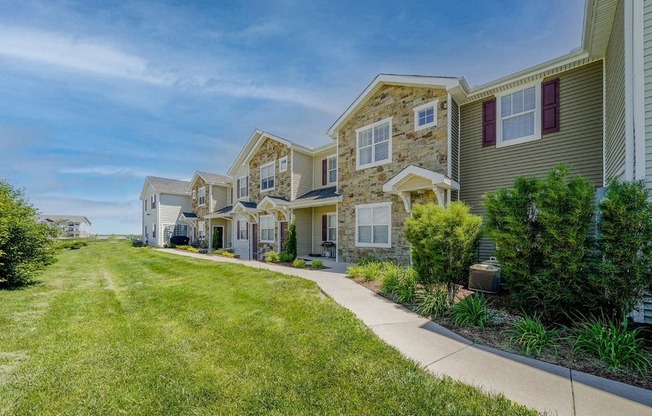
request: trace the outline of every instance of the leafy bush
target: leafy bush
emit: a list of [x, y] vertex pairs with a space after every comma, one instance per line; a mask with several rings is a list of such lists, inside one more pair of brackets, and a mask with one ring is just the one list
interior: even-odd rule
[[287, 261], [293, 261], [297, 256], [297, 243], [296, 224], [293, 220], [289, 225], [285, 249], [284, 252], [287, 253], [289, 260]]
[[8, 182], [0, 181], [0, 286], [16, 287], [29, 283], [33, 276], [44, 267], [54, 261], [54, 255], [53, 238], [56, 231], [47, 225], [37, 223], [37, 211], [27, 200], [22, 191], [15, 189]]
[[626, 323], [620, 326], [609, 320], [602, 318], [595, 318], [579, 324], [573, 331], [575, 342], [573, 350], [583, 352], [597, 357], [614, 369], [625, 366], [644, 374], [650, 369], [651, 365], [644, 348], [644, 340], [640, 337], [641, 327], [629, 331]]
[[526, 316], [516, 322], [512, 328], [512, 336], [509, 340], [516, 344], [528, 356], [533, 354], [539, 356], [544, 348], [555, 347], [554, 342], [558, 335], [558, 331], [553, 329], [547, 330], [542, 323], [539, 318], [535, 317], [531, 318]]
[[172, 243], [166, 243], [165, 245], [164, 243], [164, 248], [169, 248], [173, 249], [177, 247], [177, 245]]
[[476, 326], [482, 328], [486, 327], [490, 320], [491, 316], [486, 303], [485, 298], [481, 295], [474, 294], [466, 297], [457, 303], [452, 307], [452, 319], [455, 324], [459, 326]]
[[279, 261], [285, 263], [292, 263], [295, 258], [296, 257], [291, 254], [286, 252], [281, 252], [279, 256]]
[[490, 237], [497, 245], [496, 254], [507, 282], [515, 306], [531, 314], [537, 314], [547, 320], [566, 320], [567, 313], [579, 310], [592, 303], [593, 292], [589, 288], [589, 271], [591, 242], [588, 237], [594, 211], [594, 185], [581, 177], [569, 178], [569, 166], [559, 164], [549, 174], [546, 180], [523, 177], [516, 179], [513, 188], [499, 190], [485, 196], [485, 204], [487, 211], [487, 230]]
[[421, 292], [416, 295], [417, 308], [417, 312], [423, 316], [442, 317], [448, 314], [450, 308], [449, 304], [448, 293], [445, 286], [439, 285], [434, 285]]
[[268, 263], [277, 263], [281, 261], [280, 259], [280, 255], [278, 252], [270, 251], [266, 252], [264, 257], [264, 261]]
[[226, 250], [222, 249], [218, 249], [213, 251], [213, 254], [225, 257], [232, 258], [236, 258], [236, 256], [233, 252]]
[[319, 260], [313, 260], [311, 263], [311, 268], [317, 270], [326, 268], [325, 267], [323, 261]]
[[133, 240], [132, 242], [132, 246], [135, 247], [143, 247], [144, 244], [142, 240]]
[[476, 251], [480, 236], [482, 221], [482, 217], [471, 214], [469, 206], [462, 202], [453, 202], [445, 208], [435, 204], [421, 205], [414, 205], [411, 217], [406, 222], [406, 238], [411, 243], [413, 264], [421, 282], [427, 285], [438, 283], [445, 283], [453, 298], [458, 284], [465, 283], [468, 279], [469, 268], [476, 258]]
[[365, 281], [375, 281], [381, 274], [386, 263], [376, 262], [358, 263], [353, 266], [351, 266], [347, 269], [347, 273], [350, 277], [362, 279]]
[[379, 264], [381, 267], [378, 275], [382, 276], [381, 289], [381, 293], [386, 296], [390, 297], [399, 303], [410, 303], [414, 301], [417, 290], [417, 277], [416, 273], [413, 269], [404, 267], [391, 263], [369, 263], [368, 267], [373, 264]]
[[381, 262], [379, 259], [374, 256], [370, 255], [367, 255], [363, 257], [355, 264], [360, 265], [367, 265], [371, 263], [377, 263]]
[[88, 245], [89, 244], [85, 241], [81, 240], [73, 240], [69, 241], [61, 241], [56, 244], [55, 247], [59, 249], [64, 249], [75, 250], [79, 249]]
[[601, 257], [598, 262], [599, 270], [592, 278], [599, 291], [602, 307], [611, 317], [616, 322], [622, 321], [627, 314], [632, 311], [643, 298], [646, 291], [652, 290], [652, 203], [642, 181], [624, 183], [618, 180], [611, 180], [604, 198], [599, 205], [600, 218], [598, 223], [599, 237], [598, 247]]
[[199, 249], [195, 247], [186, 245], [178, 245], [176, 248], [180, 250], [186, 251], [194, 253], [199, 253]]
[[306, 266], [306, 261], [298, 258], [293, 261], [293, 267], [298, 268], [305, 268]]

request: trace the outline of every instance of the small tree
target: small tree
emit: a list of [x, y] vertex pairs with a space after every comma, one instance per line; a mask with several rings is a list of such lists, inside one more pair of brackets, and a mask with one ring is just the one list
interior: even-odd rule
[[287, 238], [284, 252], [290, 256], [292, 262], [297, 256], [297, 244], [296, 225], [294, 220], [289, 225]]
[[52, 246], [53, 230], [47, 225], [37, 223], [38, 211], [28, 203], [21, 191], [14, 189], [8, 182], [0, 181], [0, 286], [19, 286], [28, 283], [37, 271], [54, 260]]
[[599, 236], [598, 246], [600, 257], [598, 262], [599, 270], [594, 277], [594, 281], [599, 290], [603, 307], [615, 322], [622, 321], [637, 305], [643, 299], [645, 291], [652, 290], [652, 203], [643, 181], [631, 182], [622, 182], [618, 180], [611, 180], [605, 197], [599, 205], [600, 217], [598, 224]]
[[446, 283], [449, 294], [449, 301], [453, 301], [456, 291], [457, 285], [467, 281], [470, 266], [475, 260], [477, 246], [479, 242], [482, 223], [482, 218], [471, 213], [469, 206], [462, 202], [453, 202], [445, 208], [435, 204], [419, 205], [414, 205], [411, 217], [406, 222], [406, 237], [412, 246], [413, 267], [417, 271], [421, 283], [428, 285], [436, 283]]

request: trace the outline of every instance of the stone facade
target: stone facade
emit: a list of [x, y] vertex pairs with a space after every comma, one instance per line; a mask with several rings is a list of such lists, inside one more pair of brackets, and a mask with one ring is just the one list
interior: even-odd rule
[[[268, 195], [270, 196], [283, 197], [290, 200], [291, 196], [291, 175], [292, 167], [289, 147], [274, 140], [266, 139], [249, 163], [249, 200], [258, 203], [263, 198]], [[260, 192], [260, 167], [272, 161], [275, 161], [275, 185], [273, 190]], [[287, 156], [288, 160], [288, 166], [286, 172], [279, 172], [279, 160]]]
[[[209, 186], [201, 176], [197, 176], [192, 188], [191, 193], [197, 195], [191, 202], [192, 206], [192, 210], [198, 217], [203, 219], [206, 215], [210, 213], [210, 195]], [[199, 188], [205, 187], [206, 192], [205, 197], [205, 203], [201, 207], [199, 204]]]
[[[445, 90], [426, 87], [417, 87], [386, 85], [373, 95], [338, 131], [339, 183], [338, 190], [343, 196], [343, 202], [338, 205], [338, 219], [339, 231], [338, 252], [340, 261], [353, 262], [366, 255], [371, 255], [381, 258], [390, 258], [408, 264], [410, 248], [403, 231], [404, 223], [410, 214], [406, 212], [402, 200], [394, 195], [385, 194], [382, 190], [382, 185], [409, 165], [414, 165], [446, 175], [448, 159], [447, 148], [448, 123], [447, 94]], [[381, 202], [392, 202], [391, 240], [393, 248], [376, 248], [356, 247], [355, 234], [355, 205]], [[382, 165], [356, 170], [356, 130], [392, 116], [391, 161]], [[437, 125], [416, 131], [414, 127], [414, 108], [434, 100], [438, 98]], [[433, 192], [415, 193], [411, 195], [414, 203], [427, 202], [437, 202]]]

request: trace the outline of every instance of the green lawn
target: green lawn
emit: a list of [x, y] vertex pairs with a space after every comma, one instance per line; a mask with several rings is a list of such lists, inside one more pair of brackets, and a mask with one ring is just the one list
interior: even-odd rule
[[356, 415], [397, 414], [505, 415], [530, 413], [504, 399], [490, 398], [465, 385], [433, 377], [382, 342], [352, 314], [321, 294], [313, 282], [266, 271], [187, 258], [151, 250], [131, 248], [123, 242], [93, 243], [79, 250], [62, 252], [60, 260], [40, 277], [41, 283], [19, 290], [0, 292], [0, 414], [144, 414], [148, 415], [165, 414], [352, 414]]

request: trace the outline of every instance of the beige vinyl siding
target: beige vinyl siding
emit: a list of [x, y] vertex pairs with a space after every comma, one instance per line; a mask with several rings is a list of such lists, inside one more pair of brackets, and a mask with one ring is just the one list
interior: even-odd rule
[[322, 242], [322, 216], [327, 214], [336, 212], [336, 208], [335, 204], [330, 206], [314, 207], [313, 226], [312, 253], [322, 253], [322, 248], [321, 246]]
[[[315, 155], [313, 158], [313, 189], [322, 188], [328, 186], [334, 186], [332, 185], [322, 185], [322, 161], [330, 156], [336, 155], [337, 151], [336, 147], [332, 147]], [[339, 170], [338, 172], [338, 178], [339, 176]]]
[[[459, 182], [459, 106], [455, 100], [451, 99], [451, 133], [450, 131], [451, 139], [451, 153], [449, 162], [451, 165], [451, 178]], [[456, 200], [459, 198], [458, 191], [452, 191], [451, 196], [451, 200]]]
[[[460, 179], [460, 198], [471, 205], [473, 212], [483, 215], [485, 211], [481, 197], [486, 193], [504, 187], [510, 187], [516, 177], [527, 175], [545, 176], [554, 165], [561, 162], [568, 163], [571, 167], [573, 172], [591, 180], [598, 186], [602, 186], [602, 113], [603, 103], [602, 84], [602, 62], [600, 61], [560, 74], [560, 132], [544, 135], [541, 140], [499, 148], [482, 146], [482, 102], [478, 101], [461, 106]], [[493, 253], [493, 244], [486, 239], [481, 243], [480, 258], [484, 259]]]
[[293, 186], [291, 199], [293, 200], [302, 195], [308, 192], [312, 189], [313, 179], [313, 171], [312, 162], [313, 158], [310, 156], [300, 152], [294, 151], [293, 153], [292, 170], [293, 168], [292, 175]]
[[620, 0], [615, 13], [614, 22], [605, 58], [605, 158], [605, 179], [613, 177], [623, 177], [625, 168], [625, 105], [624, 34], [624, 2]]
[[652, 190], [652, 1], [646, 0], [644, 4], [644, 12], [643, 29], [644, 33], [643, 54], [644, 76], [645, 117], [646, 156], [646, 181], [648, 189]]
[[228, 205], [227, 192], [231, 190], [227, 187], [221, 186], [213, 186], [212, 194], [213, 198], [213, 206], [210, 212], [213, 212]]
[[159, 224], [175, 224], [182, 210], [186, 212], [190, 211], [190, 196], [186, 196], [165, 194], [160, 194], [159, 201], [157, 208], [159, 209]]
[[310, 254], [312, 251], [312, 208], [294, 209], [294, 215], [296, 227], [297, 239], [297, 254], [304, 256]]
[[[231, 205], [238, 201], [237, 192], [237, 182], [240, 177], [249, 175], [248, 174], [248, 166], [241, 166], [241, 167], [237, 169], [233, 177], [232, 181], [232, 185], [233, 199]], [[249, 200], [248, 196], [247, 198], [243, 198], [241, 199], [245, 201], [249, 201]], [[249, 184], [249, 188], [251, 188], [252, 184], [250, 182]]]

